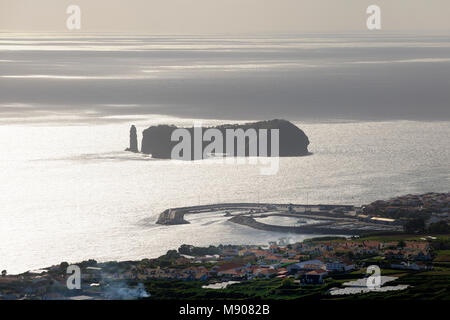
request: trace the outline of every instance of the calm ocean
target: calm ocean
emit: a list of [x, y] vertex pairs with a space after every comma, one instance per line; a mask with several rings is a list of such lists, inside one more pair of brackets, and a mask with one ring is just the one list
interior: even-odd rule
[[[158, 256], [185, 243], [196, 245], [225, 244], [266, 244], [287, 235], [263, 232], [230, 223], [221, 215], [203, 215], [187, 217], [191, 224], [171, 227], [155, 225], [158, 214], [169, 207], [236, 201], [289, 203], [321, 203], [362, 204], [407, 193], [448, 192], [450, 188], [450, 122], [444, 117], [439, 121], [382, 120], [378, 116], [384, 109], [363, 105], [376, 121], [358, 120], [322, 120], [327, 119], [360, 118], [358, 111], [352, 112], [351, 105], [364, 104], [364, 94], [383, 89], [386, 95], [379, 95], [384, 105], [395, 104], [394, 90], [405, 97], [416, 89], [402, 85], [398, 77], [410, 78], [408, 65], [425, 75], [446, 76], [448, 86], [448, 39], [430, 39], [417, 43], [418, 39], [376, 39], [369, 43], [353, 38], [337, 40], [333, 38], [250, 38], [242, 39], [171, 37], [84, 36], [68, 38], [55, 35], [30, 36], [1, 34], [0, 44], [0, 268], [15, 273], [56, 264], [62, 261], [75, 262], [91, 258], [101, 261], [135, 259]], [[190, 118], [202, 118], [205, 125], [234, 121], [214, 120], [210, 119], [259, 119], [282, 118], [293, 121], [309, 136], [311, 156], [281, 159], [279, 173], [272, 176], [262, 176], [258, 166], [217, 164], [200, 161], [182, 164], [165, 160], [155, 160], [143, 155], [127, 153], [129, 125], [136, 124], [139, 135], [151, 124], [164, 123], [193, 126]], [[334, 102], [342, 108], [328, 107], [315, 114], [328, 95], [343, 98]], [[419, 117], [414, 104], [425, 104], [426, 95], [416, 90], [420, 95], [411, 99], [411, 114]], [[381, 86], [364, 73], [383, 71], [396, 73], [382, 76]], [[343, 83], [359, 89], [345, 97], [338, 87]], [[442, 97], [426, 106], [430, 109], [444, 101]], [[301, 240], [306, 236], [292, 235], [291, 240]], [[390, 78], [400, 85], [391, 89]], [[356, 72], [361, 75], [356, 80], [350, 76]], [[329, 91], [331, 82], [339, 85]], [[408, 85], [421, 84], [415, 80]]]

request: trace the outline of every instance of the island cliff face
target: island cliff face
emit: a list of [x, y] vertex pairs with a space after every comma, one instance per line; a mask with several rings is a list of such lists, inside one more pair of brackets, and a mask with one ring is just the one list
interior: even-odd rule
[[[267, 154], [271, 156], [271, 136], [270, 129], [279, 129], [279, 156], [283, 157], [300, 156], [304, 156], [309, 154], [308, 150], [309, 140], [305, 133], [300, 129], [289, 121], [276, 119], [276, 120], [263, 121], [243, 124], [227, 124], [211, 128], [217, 129], [222, 133], [223, 139], [223, 149], [225, 153], [227, 143], [226, 138], [226, 130], [230, 129], [234, 130], [241, 129], [245, 131], [249, 129], [255, 129], [258, 133], [260, 129], [267, 129]], [[171, 141], [172, 132], [179, 128], [172, 125], [159, 125], [157, 126], [152, 126], [143, 131], [143, 135], [141, 152], [145, 154], [151, 154], [153, 158], [170, 159], [172, 150], [180, 141]], [[191, 147], [192, 145], [191, 160], [198, 160], [195, 156], [193, 151], [194, 145], [194, 128], [183, 128], [189, 131], [192, 140]], [[227, 155], [233, 156], [237, 156], [237, 143], [234, 144], [235, 150]], [[249, 155], [248, 139], [246, 139], [245, 156]], [[202, 141], [203, 147], [202, 151], [212, 141]], [[258, 149], [258, 156], [260, 154]]]

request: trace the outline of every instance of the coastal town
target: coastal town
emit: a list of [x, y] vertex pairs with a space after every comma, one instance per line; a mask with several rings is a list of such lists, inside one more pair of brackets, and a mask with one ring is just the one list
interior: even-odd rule
[[[426, 274], [441, 275], [447, 279], [450, 272], [450, 250], [436, 250], [436, 245], [450, 246], [448, 237], [425, 236], [408, 240], [386, 240], [331, 238], [317, 238], [299, 243], [287, 244], [282, 240], [264, 247], [258, 246], [236, 246], [232, 245], [203, 248], [185, 245], [156, 259], [145, 259], [138, 261], [96, 263], [93, 259], [76, 264], [81, 268], [81, 289], [69, 290], [67, 286], [68, 276], [66, 262], [41, 270], [32, 271], [17, 275], [2, 274], [0, 278], [0, 298], [5, 299], [66, 299], [79, 300], [102, 299], [162, 299], [168, 294], [158, 295], [173, 284], [179, 298], [187, 299], [198, 296], [201, 290], [207, 297], [207, 292], [214, 291], [215, 297], [220, 297], [220, 291], [228, 287], [241, 288], [244, 292], [246, 284], [251, 286], [265, 280], [280, 287], [298, 288], [304, 294], [320, 289], [325, 299], [335, 287], [342, 287], [341, 279], [364, 279], [365, 268], [370, 265], [378, 265], [384, 273], [398, 275], [400, 279], [409, 275]], [[183, 289], [186, 283], [195, 284], [196, 290]], [[162, 286], [157, 289], [154, 285]]]
[[[171, 250], [161, 257], [136, 261], [104, 262], [88, 260], [71, 265], [66, 262], [39, 270], [35, 270], [16, 275], [10, 275], [3, 269], [0, 279], [0, 299], [57, 299], [84, 300], [107, 299], [215, 299], [230, 298], [239, 299], [256, 298], [261, 299], [313, 297], [319, 299], [330, 299], [337, 297], [351, 298], [358, 295], [375, 298], [388, 294], [400, 298], [413, 296], [417, 298], [450, 299], [450, 236], [448, 221], [449, 193], [401, 197], [382, 202], [378, 201], [364, 207], [357, 214], [358, 219], [371, 219], [375, 217], [392, 219], [395, 215], [404, 227], [426, 214], [424, 225], [417, 230], [364, 235], [316, 237], [295, 243], [286, 238], [263, 245], [225, 245], [201, 247], [184, 244], [176, 250]], [[389, 282], [393, 286], [381, 286], [380, 290], [367, 290], [359, 285], [370, 275], [368, 267], [374, 267], [381, 269], [382, 283]], [[80, 269], [80, 287], [68, 289], [73, 274], [67, 270], [73, 265]]]
[[450, 206], [450, 193], [425, 193], [427, 194], [418, 195], [410, 194], [386, 200], [378, 200], [368, 205], [362, 207], [363, 215], [360, 217], [366, 217], [375, 215], [381, 219], [404, 221], [410, 218], [425, 218], [429, 224], [439, 222], [449, 222]]

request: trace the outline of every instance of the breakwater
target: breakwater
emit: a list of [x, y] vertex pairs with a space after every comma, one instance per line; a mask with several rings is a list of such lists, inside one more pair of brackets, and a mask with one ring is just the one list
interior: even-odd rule
[[[256, 212], [264, 212], [273, 211], [273, 215], [282, 213], [285, 215], [291, 212], [295, 212], [296, 216], [300, 216], [302, 209], [306, 214], [306, 210], [317, 209], [313, 213], [309, 212], [308, 217], [311, 217], [311, 213], [319, 219], [321, 217], [334, 219], [338, 217], [342, 217], [343, 213], [355, 210], [355, 207], [351, 205], [324, 205], [320, 204], [311, 206], [296, 204], [284, 204], [262, 203], [222, 203], [220, 204], [214, 204], [185, 207], [173, 208], [168, 209], [161, 213], [156, 223], [159, 224], [166, 225], [185, 224], [189, 222], [184, 219], [184, 214], [191, 214], [207, 212], [230, 210], [246, 210]], [[330, 211], [334, 210], [338, 209], [342, 211], [330, 215]]]
[[362, 234], [365, 230], [355, 229], [347, 229], [331, 228], [327, 228], [328, 225], [332, 225], [333, 222], [322, 223], [318, 224], [301, 226], [287, 226], [271, 225], [259, 222], [254, 219], [254, 218], [246, 216], [236, 216], [228, 220], [238, 224], [247, 226], [251, 227], [255, 229], [274, 232], [290, 233], [305, 234], [322, 234], [345, 235], [358, 235]]
[[[378, 224], [358, 218], [358, 212], [360, 208], [350, 205], [320, 205], [280, 204], [258, 203], [224, 203], [222, 204], [214, 204], [175, 208], [168, 209], [161, 213], [156, 224], [169, 225], [186, 224], [190, 223], [185, 218], [185, 214], [194, 214], [212, 212], [217, 213], [221, 212], [225, 217], [229, 217], [228, 221], [260, 230], [285, 233], [314, 234], [353, 235], [359, 235], [371, 232], [396, 232], [402, 229], [400, 226]], [[269, 224], [258, 221], [254, 218], [275, 217], [282, 217], [297, 218], [315, 220], [317, 223], [300, 225], [294, 222], [292, 226], [277, 225], [277, 223]]]
[[210, 212], [222, 210], [248, 210], [266, 208], [271, 204], [245, 203], [225, 203], [223, 204], [200, 205], [196, 206], [174, 208], [168, 209], [161, 213], [156, 223], [158, 224], [167, 225], [185, 224], [190, 222], [184, 220], [184, 214], [192, 214], [206, 212]]

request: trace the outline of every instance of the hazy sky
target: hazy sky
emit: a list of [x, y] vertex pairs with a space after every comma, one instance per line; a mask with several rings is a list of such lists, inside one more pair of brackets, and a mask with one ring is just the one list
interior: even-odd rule
[[[50, 37], [44, 34], [24, 35], [0, 33], [0, 122], [5, 121], [48, 118], [77, 118], [109, 121], [131, 117], [158, 114], [197, 118], [242, 119], [267, 119], [281, 117], [292, 119], [320, 118], [381, 119], [450, 119], [450, 33], [450, 0], [176, 0], [0, 0], [0, 31], [43, 32], [47, 31], [64, 32]], [[81, 32], [136, 32], [148, 35], [106, 35], [80, 34], [66, 29], [67, 6], [78, 4], [82, 10]], [[382, 11], [382, 31], [368, 31], [366, 27], [367, 6], [378, 4]], [[195, 34], [225, 34], [201, 37]], [[236, 33], [257, 35], [228, 36]], [[288, 32], [292, 35], [271, 35]], [[325, 32], [320, 35], [307, 32]], [[159, 34], [177, 34], [163, 37]]]
[[88, 121], [117, 121], [121, 119], [146, 119], [151, 115], [168, 115], [190, 118], [238, 119], [245, 120], [284, 118], [292, 120], [317, 119], [387, 119], [450, 120], [450, 36], [384, 35], [361, 34], [357, 35], [261, 36], [230, 37], [226, 36], [148, 36], [84, 35], [76, 37], [57, 34], [52, 37], [45, 35], [0, 36], [0, 122], [45, 121], [49, 118]]
[[143, 32], [148, 33], [234, 33], [279, 32], [296, 33], [317, 31], [324, 32], [366, 30], [366, 8], [373, 3], [379, 5], [382, 10], [382, 26], [385, 31], [410, 30], [431, 30], [450, 31], [450, 1], [444, 0], [288, 0], [117, 0], [0, 0], [0, 31], [64, 31], [67, 17], [66, 9], [69, 4], [78, 4], [82, 10], [82, 31], [88, 32], [103, 31]]

